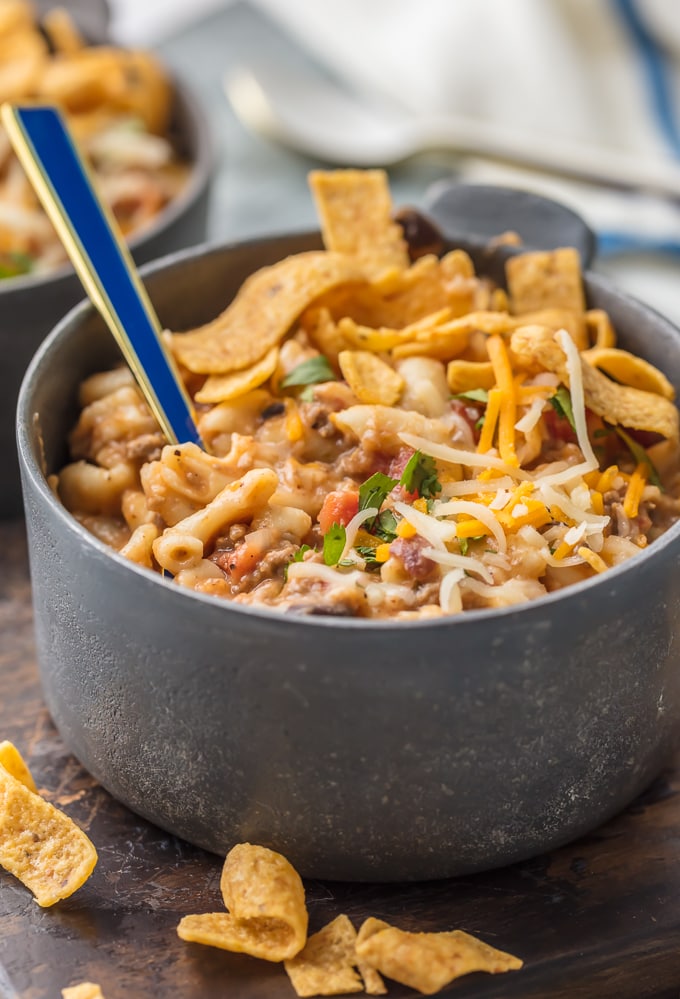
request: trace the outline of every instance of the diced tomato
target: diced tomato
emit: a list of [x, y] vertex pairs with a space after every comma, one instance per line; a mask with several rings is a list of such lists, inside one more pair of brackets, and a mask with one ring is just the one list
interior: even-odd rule
[[245, 541], [230, 551], [221, 553], [212, 560], [235, 582], [239, 582], [246, 575], [255, 569], [263, 554], [261, 549]]
[[560, 441], [566, 443], [576, 443], [577, 439], [576, 435], [568, 419], [559, 415], [555, 409], [551, 406], [544, 409], [543, 418], [550, 438], [555, 441]]
[[344, 490], [337, 490], [327, 494], [318, 517], [318, 521], [321, 533], [325, 535], [334, 522], [345, 527], [358, 511], [359, 505], [359, 498], [358, 493]]

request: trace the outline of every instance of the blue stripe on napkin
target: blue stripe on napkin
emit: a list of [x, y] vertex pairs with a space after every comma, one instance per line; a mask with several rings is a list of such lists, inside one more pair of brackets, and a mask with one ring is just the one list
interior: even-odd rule
[[661, 130], [675, 156], [680, 158], [680, 128], [673, 100], [668, 57], [660, 48], [645, 26], [638, 13], [634, 0], [613, 0], [614, 6], [618, 11], [637, 49], [649, 87], [651, 103]]
[[[649, 93], [649, 102], [660, 130], [674, 156], [680, 159], [680, 120], [674, 105], [669, 59], [651, 35], [639, 15], [635, 0], [611, 0], [613, 6], [627, 30], [638, 55]], [[603, 231], [598, 233], [598, 252], [605, 255], [626, 252], [656, 252], [680, 255], [680, 239], [639, 237], [629, 232]]]

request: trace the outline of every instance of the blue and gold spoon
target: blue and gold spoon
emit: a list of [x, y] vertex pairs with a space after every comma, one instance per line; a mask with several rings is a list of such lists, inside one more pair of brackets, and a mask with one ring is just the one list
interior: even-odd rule
[[53, 106], [17, 106], [5, 103], [0, 109], [0, 116], [16, 154], [58, 234], [89, 297], [113, 334], [168, 442], [172, 444], [190, 442], [203, 446], [196, 425], [191, 401], [181, 381], [172, 358], [163, 344], [160, 324], [115, 221], [97, 197], [85, 165], [61, 114]]

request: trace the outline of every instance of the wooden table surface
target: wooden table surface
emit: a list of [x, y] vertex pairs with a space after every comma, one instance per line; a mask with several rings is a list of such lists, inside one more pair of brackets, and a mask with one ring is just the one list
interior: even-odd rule
[[[22, 523], [0, 523], [0, 737], [12, 740], [27, 757], [41, 792], [87, 830], [100, 852], [94, 875], [75, 895], [49, 909], [39, 909], [27, 890], [10, 875], [0, 870], [0, 999], [59, 999], [62, 987], [85, 980], [99, 982], [107, 999], [158, 997], [162, 999], [293, 999], [294, 994], [282, 967], [180, 941], [174, 929], [184, 914], [220, 909], [220, 859], [163, 833], [113, 800], [68, 753], [42, 702], [35, 660], [27, 562]], [[469, 999], [639, 999], [680, 997], [680, 773], [676, 768], [665, 774], [627, 811], [594, 834], [556, 852], [501, 870], [447, 881], [389, 886], [310, 882], [306, 884], [311, 931], [345, 911], [356, 925], [371, 914], [408, 929], [435, 930], [462, 928], [525, 959], [522, 971], [498, 976], [471, 975], [454, 983], [443, 994]], [[390, 982], [389, 996], [396, 999], [411, 995], [409, 990]]]

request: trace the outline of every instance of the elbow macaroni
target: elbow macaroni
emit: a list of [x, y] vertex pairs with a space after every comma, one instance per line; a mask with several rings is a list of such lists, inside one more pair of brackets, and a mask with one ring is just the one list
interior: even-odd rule
[[[192, 444], [166, 445], [127, 369], [91, 375], [80, 388], [82, 412], [70, 439], [73, 461], [58, 474], [58, 496], [80, 521], [131, 561], [172, 578], [172, 584], [235, 601], [289, 611], [411, 620], [520, 603], [591, 577], [636, 554], [680, 516], [680, 449], [672, 386], [656, 368], [616, 346], [616, 333], [606, 312], [585, 308], [576, 251], [524, 254], [511, 259], [507, 293], [476, 274], [463, 250], [410, 262], [389, 217], [382, 238], [361, 229], [375, 215], [324, 206], [326, 253], [305, 253], [258, 272], [219, 318], [189, 335], [165, 335], [197, 404], [197, 422], [206, 450]], [[340, 171], [328, 190], [354, 185], [356, 171]], [[384, 184], [384, 175], [373, 171], [367, 189]]]

